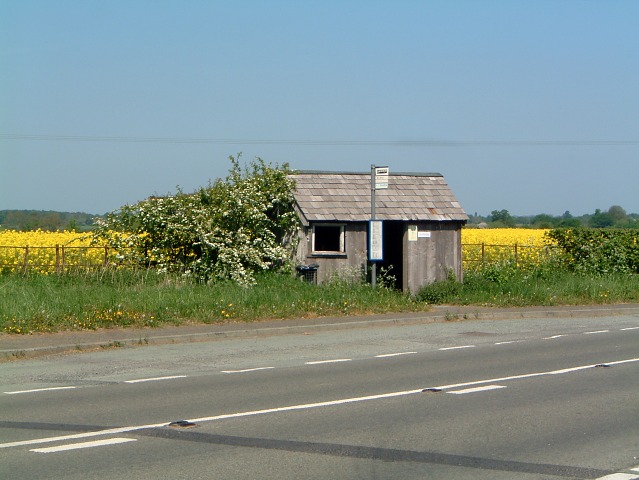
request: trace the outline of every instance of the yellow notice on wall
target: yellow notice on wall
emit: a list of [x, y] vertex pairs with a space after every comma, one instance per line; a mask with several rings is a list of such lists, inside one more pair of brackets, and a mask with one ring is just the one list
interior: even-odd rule
[[408, 225], [408, 241], [417, 241], [418, 237], [418, 226], [416, 225]]

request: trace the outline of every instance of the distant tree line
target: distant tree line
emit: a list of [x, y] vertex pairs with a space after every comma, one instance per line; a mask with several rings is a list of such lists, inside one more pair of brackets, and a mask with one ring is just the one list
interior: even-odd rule
[[41, 211], [33, 210], [0, 210], [0, 228], [4, 230], [33, 231], [38, 229], [46, 231], [87, 231], [94, 228], [94, 220], [96, 216], [88, 213], [78, 212]]
[[[492, 211], [489, 216], [482, 216], [477, 214], [469, 215], [469, 227], [504, 228], [522, 227], [527, 228], [574, 228], [578, 227], [601, 228], [639, 228], [639, 214], [635, 213], [628, 214], [621, 206], [613, 205], [606, 212], [596, 208], [595, 213], [578, 216], [573, 216], [568, 210], [558, 217], [544, 213], [530, 216], [521, 216], [511, 215], [509, 211], [505, 209]], [[100, 216], [82, 212], [70, 212], [23, 210], [0, 210], [0, 229], [8, 230], [31, 231], [38, 229], [48, 231], [86, 231], [95, 229], [94, 220]]]
[[542, 228], [576, 228], [580, 227], [595, 228], [639, 228], [639, 214], [635, 213], [628, 214], [621, 206], [613, 205], [606, 212], [596, 208], [595, 213], [578, 216], [574, 216], [568, 211], [558, 217], [547, 214], [539, 214], [532, 216], [513, 216], [505, 209], [492, 211], [490, 216], [470, 215], [469, 226], [492, 228], [511, 228], [515, 227]]

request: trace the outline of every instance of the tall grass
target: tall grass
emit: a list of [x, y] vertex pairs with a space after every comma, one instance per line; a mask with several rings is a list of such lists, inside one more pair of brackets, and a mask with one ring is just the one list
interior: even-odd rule
[[122, 327], [152, 327], [193, 323], [247, 322], [261, 320], [428, 310], [432, 304], [449, 304], [499, 306], [565, 305], [639, 302], [639, 274], [584, 275], [545, 265], [530, 269], [516, 268], [512, 262], [504, 262], [466, 273], [464, 284], [452, 279], [423, 287], [417, 295], [412, 296], [387, 288], [371, 289], [369, 284], [336, 279], [321, 286], [311, 285], [289, 275], [268, 273], [258, 276], [256, 286], [246, 288], [230, 282], [212, 285], [198, 284], [175, 275], [159, 275], [153, 270], [105, 270], [80, 274], [46, 275], [35, 274], [24, 276], [17, 274], [0, 274], [0, 331], [15, 334]]
[[427, 309], [427, 305], [399, 292], [381, 288], [373, 291], [368, 284], [336, 281], [320, 286], [312, 285], [287, 275], [269, 273], [260, 275], [256, 286], [248, 288], [230, 282], [213, 285], [197, 284], [174, 275], [157, 275], [153, 270], [133, 271], [107, 271], [80, 274], [60, 275], [31, 275], [24, 277], [17, 274], [0, 275], [0, 325], [5, 333], [23, 333], [106, 328], [125, 326], [152, 327], [170, 324], [207, 323], [378, 313], [393, 311], [415, 311]]
[[423, 287], [417, 295], [417, 300], [437, 304], [479, 305], [505, 307], [544, 305], [578, 305], [639, 302], [639, 275], [617, 273], [593, 275], [585, 275], [546, 265], [530, 269], [517, 268], [510, 262], [498, 263], [466, 273], [463, 284], [451, 279]]

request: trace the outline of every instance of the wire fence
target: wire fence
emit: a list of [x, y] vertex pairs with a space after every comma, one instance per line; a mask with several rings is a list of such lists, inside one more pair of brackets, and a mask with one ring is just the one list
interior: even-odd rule
[[514, 244], [506, 245], [478, 243], [476, 244], [462, 244], [462, 261], [465, 270], [475, 270], [483, 266], [509, 262], [519, 267], [532, 267], [548, 261], [557, 253], [557, 247], [550, 245], [530, 245]]
[[67, 246], [63, 245], [47, 246], [0, 246], [0, 273], [39, 273], [48, 274], [55, 273], [59, 274], [77, 271], [97, 270], [112, 267], [133, 267], [134, 265], [124, 261], [122, 252], [106, 246]]
[[[125, 260], [126, 256], [121, 251], [105, 246], [67, 246], [63, 245], [47, 246], [0, 246], [0, 273], [32, 273], [57, 274], [81, 271], [86, 271], [117, 267], [125, 267], [132, 268], [140, 266]], [[500, 245], [479, 243], [477, 244], [462, 244], [462, 254], [463, 266], [465, 270], [476, 270], [487, 265], [492, 265], [503, 262], [510, 262], [519, 267], [529, 267], [541, 264], [551, 258], [556, 252], [556, 247], [550, 246], [524, 245], [515, 244], [507, 245]]]

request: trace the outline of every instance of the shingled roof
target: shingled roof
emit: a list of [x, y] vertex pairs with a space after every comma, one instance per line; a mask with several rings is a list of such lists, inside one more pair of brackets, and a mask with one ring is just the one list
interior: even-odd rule
[[[303, 171], [297, 171], [290, 175], [296, 182], [295, 198], [302, 222], [307, 225], [311, 222], [331, 221], [352, 222], [369, 221], [371, 213], [371, 173]], [[390, 173], [388, 189], [376, 190], [376, 218], [380, 220], [425, 221], [467, 221], [468, 217], [440, 173]]]

